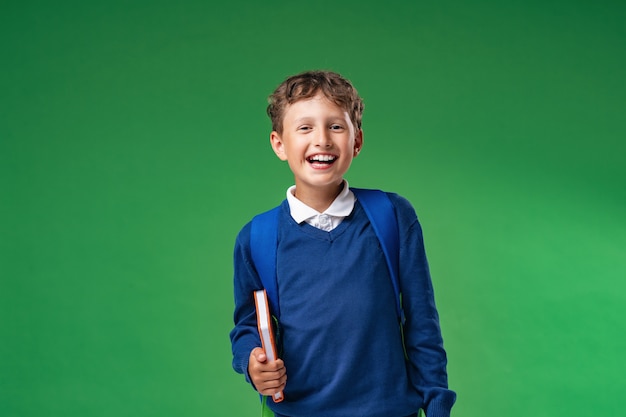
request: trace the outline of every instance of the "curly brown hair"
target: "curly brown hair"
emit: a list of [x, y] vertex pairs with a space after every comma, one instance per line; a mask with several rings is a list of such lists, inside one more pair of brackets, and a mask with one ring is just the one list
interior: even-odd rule
[[269, 97], [267, 111], [272, 123], [272, 129], [282, 135], [284, 113], [287, 106], [301, 100], [313, 97], [320, 91], [329, 99], [347, 112], [356, 130], [361, 129], [362, 117], [364, 106], [361, 98], [351, 82], [336, 72], [319, 70], [313, 70], [300, 73], [289, 77], [283, 81]]

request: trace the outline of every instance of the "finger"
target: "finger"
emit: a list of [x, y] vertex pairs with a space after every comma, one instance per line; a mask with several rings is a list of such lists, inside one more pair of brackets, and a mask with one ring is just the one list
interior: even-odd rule
[[278, 386], [279, 391], [281, 391], [285, 388], [287, 379], [287, 377], [285, 373], [283, 376], [282, 375], [278, 381], [279, 383], [279, 388]]
[[285, 387], [287, 379], [286, 373], [275, 373], [270, 376], [269, 373], [264, 373], [263, 377], [265, 377], [263, 381], [260, 385], [262, 389], [275, 389], [277, 393]]
[[272, 362], [267, 362], [263, 363], [263, 370], [266, 372], [279, 372], [284, 373], [285, 371], [285, 367], [283, 362], [281, 360], [280, 362], [276, 361], [270, 361]]
[[259, 377], [261, 378], [258, 378], [264, 382], [265, 382], [269, 383], [273, 381], [277, 381], [284, 377], [287, 373], [280, 371], [261, 371]]
[[272, 395], [277, 393], [283, 391], [286, 385], [286, 379], [282, 379], [278, 380], [267, 381], [259, 386], [258, 392], [264, 395]]
[[252, 355], [256, 360], [257, 361], [261, 363], [265, 363], [267, 361], [267, 357], [263, 349], [257, 347], [252, 351]]

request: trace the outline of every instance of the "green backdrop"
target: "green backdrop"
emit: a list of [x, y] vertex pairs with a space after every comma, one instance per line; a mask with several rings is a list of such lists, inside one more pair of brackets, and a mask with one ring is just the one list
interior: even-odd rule
[[82, 2], [6, 1], [0, 5], [0, 415], [8, 417], [131, 416], [257, 416], [259, 399], [232, 369], [228, 334], [232, 325], [232, 248], [236, 233], [251, 216], [278, 203], [293, 180], [286, 165], [274, 157], [268, 142], [270, 124], [265, 114], [266, 96], [289, 74], [312, 68], [336, 69], [352, 80], [365, 100], [365, 147], [347, 176], [351, 184], [399, 192], [414, 203], [423, 224], [449, 362], [450, 386], [459, 393], [453, 416], [614, 416], [624, 414], [626, 331], [626, 124], [626, 7], [619, 1], [278, 1], [234, 1], [217, 5], [207, 1]]

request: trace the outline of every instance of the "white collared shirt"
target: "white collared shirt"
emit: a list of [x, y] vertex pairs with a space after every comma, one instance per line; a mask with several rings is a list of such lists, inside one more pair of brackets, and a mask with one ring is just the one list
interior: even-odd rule
[[344, 179], [344, 186], [341, 192], [327, 209], [321, 213], [302, 202], [295, 197], [295, 185], [290, 187], [286, 193], [291, 215], [294, 220], [298, 223], [307, 222], [308, 224], [324, 231], [330, 231], [337, 227], [342, 221], [346, 217], [352, 212], [356, 200], [354, 195], [349, 188], [348, 182]]

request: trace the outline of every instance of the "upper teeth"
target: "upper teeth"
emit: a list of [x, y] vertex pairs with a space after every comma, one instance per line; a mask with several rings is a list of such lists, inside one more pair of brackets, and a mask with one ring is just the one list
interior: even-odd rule
[[315, 155], [311, 157], [310, 156], [310, 160], [315, 161], [330, 161], [335, 159], [337, 157], [330, 155]]

